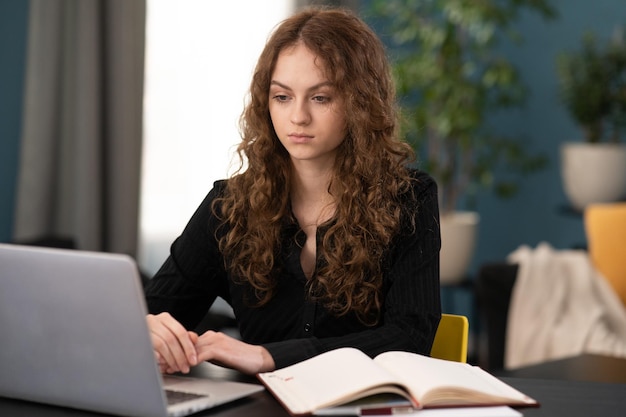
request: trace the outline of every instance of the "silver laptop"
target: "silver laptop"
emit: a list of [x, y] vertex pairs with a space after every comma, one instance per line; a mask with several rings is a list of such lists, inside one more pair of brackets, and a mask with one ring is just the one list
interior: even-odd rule
[[[235, 400], [263, 390], [261, 385], [199, 378], [161, 376], [155, 359], [145, 318], [146, 308], [137, 266], [130, 257], [123, 255], [0, 244], [0, 387], [0, 396], [120, 415], [147, 416], [183, 416]], [[175, 397], [174, 401], [185, 400], [174, 404], [168, 404], [168, 397]]]

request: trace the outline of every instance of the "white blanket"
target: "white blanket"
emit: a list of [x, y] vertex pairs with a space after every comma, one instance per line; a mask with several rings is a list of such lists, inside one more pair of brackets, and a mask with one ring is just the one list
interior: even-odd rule
[[520, 264], [511, 297], [506, 335], [505, 368], [510, 369], [554, 359], [558, 359], [583, 353], [592, 353], [626, 357], [626, 310], [614, 291], [591, 263], [587, 252], [580, 250], [556, 250], [546, 243], [541, 243], [534, 250], [526, 246], [520, 247], [508, 257], [509, 262]]

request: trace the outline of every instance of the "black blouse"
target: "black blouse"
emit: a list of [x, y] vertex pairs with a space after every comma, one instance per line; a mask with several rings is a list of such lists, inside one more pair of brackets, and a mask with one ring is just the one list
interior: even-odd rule
[[[408, 211], [415, 219], [415, 230], [408, 226], [403, 228], [388, 249], [384, 269], [382, 318], [376, 326], [365, 326], [351, 314], [338, 318], [325, 309], [323, 305], [307, 299], [306, 280], [300, 264], [301, 245], [296, 241], [304, 235], [295, 220], [286, 221], [282, 236], [282, 260], [280, 280], [273, 299], [262, 307], [251, 307], [248, 299], [249, 287], [236, 283], [226, 270], [214, 236], [219, 223], [211, 211], [211, 203], [224, 188], [226, 181], [218, 181], [193, 215], [183, 232], [172, 244], [170, 255], [146, 288], [146, 299], [149, 312], [153, 314], [167, 311], [188, 329], [193, 329], [205, 315], [218, 295], [232, 306], [243, 342], [264, 346], [272, 356], [278, 369], [335, 348], [349, 346], [358, 348], [372, 357], [384, 351], [401, 350], [429, 354], [441, 313], [439, 278], [439, 253], [440, 245], [439, 216], [436, 184], [425, 172], [413, 171], [413, 196], [404, 198]], [[325, 232], [325, 228], [319, 227], [317, 233], [318, 243]]]

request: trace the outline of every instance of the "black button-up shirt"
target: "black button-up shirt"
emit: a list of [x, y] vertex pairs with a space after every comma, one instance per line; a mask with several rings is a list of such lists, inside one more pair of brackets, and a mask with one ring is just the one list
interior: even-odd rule
[[[218, 181], [191, 218], [183, 232], [172, 245], [170, 256], [145, 289], [149, 313], [168, 311], [188, 329], [193, 329], [205, 315], [218, 295], [228, 302], [234, 310], [242, 340], [248, 343], [262, 345], [267, 348], [278, 369], [331, 349], [347, 346], [359, 348], [371, 356], [390, 350], [401, 350], [429, 354], [441, 312], [439, 288], [439, 259], [440, 239], [436, 184], [428, 175], [419, 171], [413, 171], [415, 199], [407, 197], [406, 203], [415, 220], [415, 231], [407, 225], [396, 238], [386, 254], [383, 282], [383, 304], [381, 320], [373, 327], [364, 325], [353, 314], [337, 317], [307, 297], [306, 279], [301, 267], [300, 256], [304, 234], [294, 219], [286, 219], [282, 234], [279, 284], [271, 301], [262, 307], [254, 307], [249, 286], [236, 283], [225, 269], [215, 236], [215, 231], [219, 224], [211, 210], [212, 201], [224, 189], [225, 181]], [[320, 226], [317, 231], [317, 242], [321, 240], [328, 227]]]

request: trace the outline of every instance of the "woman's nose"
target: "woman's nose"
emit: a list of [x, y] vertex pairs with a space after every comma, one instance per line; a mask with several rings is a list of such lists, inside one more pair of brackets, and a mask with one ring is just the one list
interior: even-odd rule
[[310, 123], [311, 119], [311, 115], [306, 102], [297, 100], [294, 104], [292, 111], [291, 118], [291, 122], [297, 125], [304, 125]]

